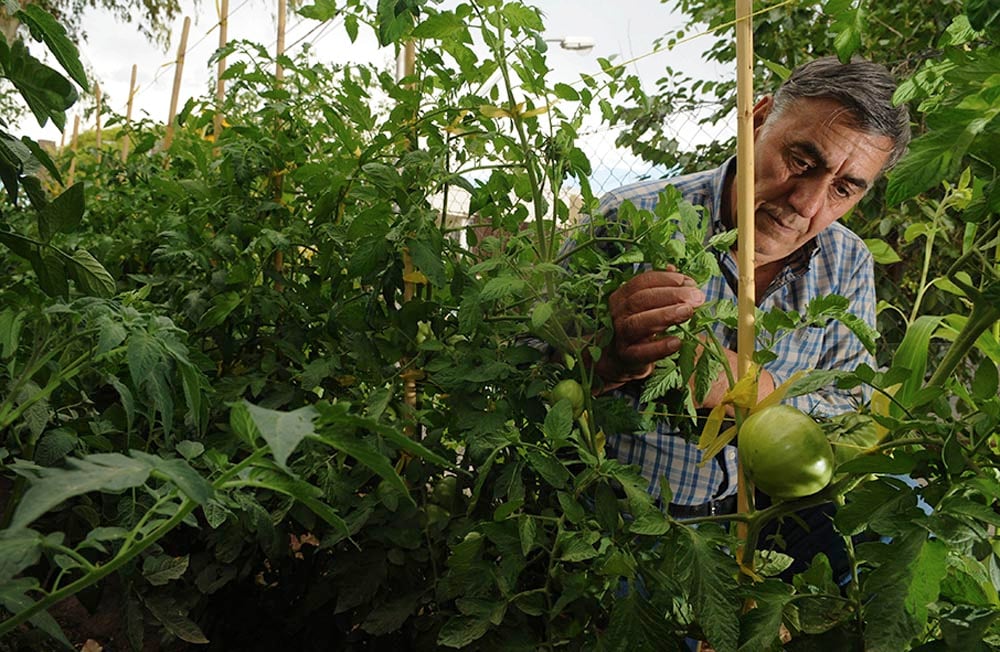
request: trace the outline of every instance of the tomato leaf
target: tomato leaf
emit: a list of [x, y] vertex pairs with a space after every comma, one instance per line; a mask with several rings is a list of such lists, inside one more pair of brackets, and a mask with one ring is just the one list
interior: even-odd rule
[[143, 461], [117, 453], [98, 453], [79, 458], [70, 458], [66, 460], [67, 469], [52, 467], [35, 467], [27, 473], [30, 485], [21, 500], [9, 526], [10, 530], [23, 528], [54, 507], [70, 498], [94, 491], [119, 491], [142, 485], [147, 479], [152, 469]]
[[245, 401], [243, 403], [259, 434], [267, 443], [276, 462], [281, 468], [286, 469], [287, 459], [305, 437], [316, 434], [316, 429], [313, 422], [318, 414], [314, 407], [306, 406], [290, 412], [285, 412], [264, 408]]
[[85, 70], [79, 58], [78, 50], [74, 44], [68, 37], [64, 28], [55, 18], [39, 5], [35, 4], [28, 4], [14, 15], [27, 25], [32, 36], [39, 41], [43, 41], [68, 74], [83, 88], [88, 88], [89, 84]]

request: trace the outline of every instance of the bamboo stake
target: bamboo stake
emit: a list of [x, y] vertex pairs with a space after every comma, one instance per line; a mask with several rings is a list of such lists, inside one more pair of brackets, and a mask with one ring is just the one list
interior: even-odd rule
[[133, 113], [134, 99], [136, 91], [137, 69], [137, 64], [133, 64], [131, 71], [130, 86], [127, 102], [125, 125], [126, 129], [122, 139], [121, 150], [121, 161], [126, 162], [129, 150], [129, 141], [130, 137], [129, 130]]
[[179, 96], [187, 45], [187, 41], [190, 27], [190, 17], [185, 17], [183, 25], [181, 38], [176, 60], [174, 81], [172, 95], [170, 103], [169, 113], [163, 145], [163, 150], [168, 150], [171, 146], [174, 135], [175, 127], [174, 122], [176, 117], [178, 100]]
[[[278, 5], [277, 35], [276, 46], [276, 64], [275, 75], [276, 87], [280, 88], [283, 84], [283, 67], [279, 59], [284, 55], [285, 47], [286, 18], [287, 10], [287, 0], [279, 0]], [[280, 204], [283, 193], [283, 184], [284, 170], [272, 171], [271, 178], [272, 192], [275, 202]], [[280, 276], [283, 270], [283, 253], [279, 248], [274, 255], [274, 267], [276, 274]], [[275, 283], [275, 291], [283, 292], [283, 284], [279, 281]], [[275, 130], [280, 130], [282, 126], [279, 118], [275, 125]]]
[[95, 83], [94, 87], [95, 99], [95, 134], [98, 162], [100, 159], [100, 151], [102, 144], [101, 108], [102, 106], [102, 96], [101, 89], [98, 83]]
[[275, 76], [277, 81], [280, 86], [283, 81], [283, 67], [279, 59], [285, 54], [285, 32], [287, 8], [287, 0], [279, 0], [278, 5], [278, 29], [276, 51], [276, 69]]
[[[219, 57], [217, 68], [216, 99], [216, 110], [213, 122], [213, 133], [216, 144], [222, 132], [223, 117], [222, 108], [225, 97], [225, 82], [223, 78], [226, 68], [226, 57]], [[221, 0], [219, 12], [219, 49], [227, 45], [228, 18], [229, 14], [229, 0]], [[213, 155], [218, 156], [221, 151], [216, 146], [213, 150]]]
[[[755, 340], [755, 270], [754, 266], [755, 232], [754, 152], [753, 131], [753, 39], [751, 13], [751, 0], [736, 0], [737, 90], [737, 150], [736, 205], [738, 236], [737, 248], [739, 285], [738, 292], [737, 375], [741, 378], [750, 372]], [[741, 462], [738, 469], [738, 513], [749, 512], [751, 487], [746, 484]], [[745, 539], [747, 532], [746, 523], [739, 523], [738, 532], [740, 540]]]
[[67, 187], [72, 186], [74, 183], [76, 166], [76, 161], [80, 118], [78, 114], [74, 116], [74, 125], [72, 134], [70, 147], [72, 157], [67, 179]]
[[[404, 44], [403, 49], [397, 62], [397, 81], [412, 76], [415, 71], [415, 62], [416, 56], [415, 43], [412, 39]], [[402, 253], [403, 259], [403, 276], [404, 280], [403, 297], [404, 303], [413, 300], [417, 284], [409, 280], [415, 270], [412, 259], [408, 250], [404, 248]], [[415, 410], [417, 406], [417, 379], [415, 374], [404, 374], [403, 378], [404, 384], [404, 403]], [[404, 433], [411, 437], [415, 435], [415, 426], [409, 422], [404, 428]], [[415, 139], [411, 139], [409, 147], [415, 146]]]

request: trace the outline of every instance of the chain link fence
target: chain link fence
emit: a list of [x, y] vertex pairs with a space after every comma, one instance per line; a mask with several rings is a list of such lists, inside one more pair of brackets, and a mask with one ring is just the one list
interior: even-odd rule
[[[588, 180], [595, 198], [624, 185], [643, 180], [669, 177], [678, 173], [678, 167], [646, 161], [621, 144], [623, 132], [629, 128], [624, 125], [610, 126], [603, 124], [584, 128], [579, 133], [576, 144], [587, 156], [591, 164], [591, 173]], [[714, 112], [715, 107], [707, 105], [699, 109], [674, 113], [666, 117], [660, 136], [675, 140], [680, 151], [690, 151], [710, 143], [724, 141], [735, 136], [735, 119], [711, 124], [705, 121]], [[448, 222], [453, 225], [468, 223], [470, 202], [469, 194], [459, 188], [451, 188], [447, 200]], [[582, 205], [579, 183], [571, 177], [561, 191], [562, 198], [570, 208], [570, 219], [575, 219]], [[438, 196], [433, 203], [438, 210], [442, 209], [443, 197]]]

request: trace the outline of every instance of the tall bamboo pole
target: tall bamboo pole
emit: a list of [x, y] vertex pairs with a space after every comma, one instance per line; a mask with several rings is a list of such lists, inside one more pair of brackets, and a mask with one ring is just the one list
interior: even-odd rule
[[173, 140], [175, 127], [174, 122], [176, 117], [178, 100], [179, 97], [188, 37], [190, 26], [190, 17], [185, 17], [183, 25], [181, 38], [176, 59], [173, 89], [170, 104], [168, 120], [163, 145], [163, 150], [168, 150]]
[[[755, 226], [753, 91], [753, 61], [752, 0], [736, 0], [737, 92], [737, 150], [736, 205], [738, 236], [737, 248], [738, 258], [738, 292], [737, 375], [741, 378], [750, 372], [755, 340], [755, 310], [756, 304], [754, 255], [755, 243]], [[743, 513], [749, 510], [750, 493], [753, 489], [746, 484], [741, 462], [738, 471], [738, 512]], [[741, 539], [746, 537], [746, 526], [742, 522], [738, 530]]]
[[99, 84], [95, 83], [94, 87], [95, 99], [95, 139], [98, 161], [100, 160], [100, 149], [102, 145], [102, 130], [101, 119], [102, 97], [101, 89]]
[[[213, 132], [216, 144], [222, 132], [223, 117], [222, 108], [225, 97], [225, 82], [223, 78], [226, 68], [226, 56], [221, 56], [218, 61], [217, 66], [216, 98], [216, 110], [213, 122]], [[228, 38], [227, 34], [228, 28], [229, 0], [221, 0], [219, 12], [219, 49], [227, 45]], [[217, 146], [214, 150], [214, 154], [218, 156], [219, 150]]]
[[137, 72], [137, 64], [133, 64], [131, 71], [130, 84], [126, 109], [125, 130], [122, 138], [121, 149], [121, 162], [127, 161], [130, 143], [130, 137], [129, 129], [131, 125], [136, 88]]
[[[397, 81], [410, 77], [415, 73], [416, 48], [414, 40], [409, 40], [404, 45], [397, 61]], [[413, 300], [415, 294], [416, 284], [409, 280], [415, 270], [409, 251], [404, 248], [402, 254], [404, 286], [403, 291], [403, 303]], [[403, 378], [404, 386], [404, 403], [415, 410], [417, 406], [417, 381], [416, 374], [404, 372]], [[417, 433], [414, 424], [408, 423], [403, 432], [412, 437]], [[411, 147], [416, 145], [415, 137], [411, 137], [410, 142]]]
[[[276, 49], [276, 62], [275, 77], [276, 87], [280, 88], [283, 84], [283, 67], [279, 59], [284, 55], [285, 47], [287, 0], [278, 0], [278, 9]], [[272, 194], [276, 203], [281, 203], [283, 192], [283, 186], [284, 170], [273, 170], [271, 176]], [[283, 253], [279, 248], [274, 255], [274, 267], [276, 274], [280, 276], [283, 270]], [[278, 280], [275, 284], [275, 289], [279, 292], [283, 290], [283, 284]], [[282, 128], [280, 118], [275, 124], [275, 129], [278, 133]]]
[[76, 165], [76, 160], [78, 143], [78, 139], [80, 120], [79, 114], [74, 115], [74, 125], [72, 134], [70, 147], [72, 157], [68, 174], [67, 182], [67, 186], [71, 186], [74, 184]]
[[279, 0], [278, 5], [278, 30], [276, 48], [276, 67], [275, 76], [279, 86], [283, 81], [283, 67], [280, 61], [285, 52], [285, 36], [286, 28], [287, 0]]

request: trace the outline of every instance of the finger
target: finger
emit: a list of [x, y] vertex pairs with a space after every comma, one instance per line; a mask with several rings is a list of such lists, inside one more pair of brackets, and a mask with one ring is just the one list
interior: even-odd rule
[[613, 309], [621, 306], [633, 296], [652, 290], [687, 290], [698, 289], [692, 278], [673, 272], [647, 272], [631, 279], [613, 292], [609, 298], [609, 306]]
[[678, 304], [685, 304], [695, 307], [704, 303], [705, 295], [700, 289], [689, 287], [652, 287], [622, 297], [615, 306], [610, 306], [614, 315], [616, 310], [620, 314], [630, 315], [658, 309]]
[[661, 338], [648, 340], [628, 346], [618, 352], [619, 358], [628, 365], [637, 367], [643, 365], [648, 365], [674, 354], [682, 347], [682, 339], [675, 337], [669, 336]]
[[614, 321], [615, 339], [625, 346], [644, 341], [661, 334], [669, 327], [685, 322], [693, 316], [694, 306], [687, 303], [679, 303], [672, 305], [625, 316]]
[[637, 289], [645, 287], [654, 287], [658, 286], [675, 287], [687, 286], [696, 288], [697, 284], [691, 277], [678, 272], [672, 265], [665, 270], [649, 270], [641, 273], [635, 276], [625, 283], [624, 286]]

